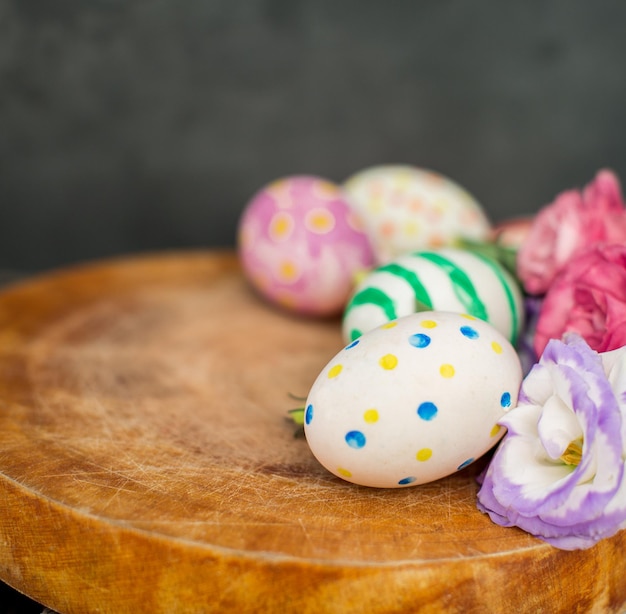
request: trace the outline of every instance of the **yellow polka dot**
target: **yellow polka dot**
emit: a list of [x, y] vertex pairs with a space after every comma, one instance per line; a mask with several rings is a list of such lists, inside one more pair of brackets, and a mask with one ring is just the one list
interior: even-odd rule
[[501, 426], [497, 424], [495, 425], [494, 425], [490, 432], [490, 437], [494, 437], [499, 434], [501, 430]]
[[344, 477], [352, 477], [352, 473], [346, 469], [341, 467], [337, 468], [337, 473]]
[[491, 344], [491, 346], [494, 352], [498, 353], [496, 354], [501, 354], [503, 350], [501, 345], [498, 342], [494, 341]]
[[430, 329], [430, 328], [434, 328], [437, 326], [437, 322], [436, 322], [432, 320], [424, 320], [420, 323], [422, 327]]
[[395, 368], [398, 364], [398, 360], [396, 356], [392, 354], [387, 354], [380, 358], [379, 363], [381, 367], [387, 370], [391, 370]]
[[422, 448], [417, 452], [416, 457], [417, 460], [423, 462], [429, 460], [432, 456], [433, 451], [429, 448]]
[[409, 221], [404, 224], [404, 232], [405, 236], [413, 237], [419, 234], [419, 224], [414, 221]]
[[455, 371], [454, 367], [450, 364], [442, 364], [440, 367], [440, 374], [445, 378], [450, 378], [454, 376], [455, 375]]
[[408, 170], [399, 170], [393, 174], [391, 179], [395, 187], [402, 189], [407, 189], [410, 185], [413, 178], [413, 173]]
[[448, 201], [442, 198], [438, 198], [433, 204], [433, 211], [438, 215], [442, 214], [448, 209], [450, 205]]
[[284, 260], [286, 261], [281, 262], [278, 269], [278, 276], [281, 280], [289, 283], [294, 281], [298, 278], [299, 274], [299, 270], [297, 266], [294, 262], [289, 260]]
[[311, 190], [312, 194], [320, 198], [327, 200], [331, 200], [337, 197], [340, 190], [338, 186], [331, 182], [327, 181], [317, 181], [312, 184]]
[[328, 372], [328, 378], [333, 378], [338, 376], [341, 372], [343, 368], [342, 364], [337, 364], [330, 368]]
[[381, 328], [388, 329], [392, 328], [396, 326], [397, 326], [397, 321], [392, 321], [382, 325]]
[[289, 209], [293, 208], [293, 200], [290, 195], [289, 188], [289, 181], [282, 179], [274, 182], [268, 186], [267, 193], [274, 201], [278, 208], [283, 209]]
[[325, 234], [331, 231], [335, 225], [335, 219], [332, 213], [325, 209], [317, 208], [319, 209], [314, 209], [308, 212], [305, 218], [305, 224], [308, 230], [317, 234]]
[[469, 314], [464, 314], [466, 313], [462, 314], [461, 313], [461, 317], [465, 318], [469, 320], [476, 320], [477, 318]]
[[364, 412], [364, 413], [363, 417], [366, 423], [374, 423], [378, 421], [379, 419], [379, 414], [377, 410], [375, 409], [369, 409]]
[[289, 182], [285, 179], [277, 179], [267, 186], [267, 191], [272, 193], [277, 192], [281, 192], [286, 191]]
[[373, 214], [381, 213], [384, 209], [384, 201], [380, 196], [376, 195], [372, 195], [368, 201], [366, 205], [368, 211]]
[[274, 215], [270, 223], [268, 231], [271, 238], [276, 241], [285, 241], [290, 236], [294, 226], [294, 222], [292, 217], [289, 213], [283, 212], [279, 212]]
[[362, 269], [356, 271], [353, 276], [352, 281], [353, 286], [357, 286], [358, 285], [365, 280], [366, 277], [370, 274], [371, 270], [369, 269]]

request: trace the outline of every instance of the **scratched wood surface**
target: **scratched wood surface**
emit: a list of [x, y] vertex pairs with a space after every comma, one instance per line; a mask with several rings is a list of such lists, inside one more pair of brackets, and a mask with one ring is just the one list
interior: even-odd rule
[[285, 413], [295, 404], [288, 394], [305, 395], [320, 370], [342, 345], [338, 321], [299, 320], [264, 304], [246, 285], [232, 252], [166, 254], [116, 260], [57, 272], [10, 287], [0, 294], [0, 578], [43, 604], [64, 613], [281, 612], [621, 612], [626, 604], [626, 535], [622, 534], [585, 552], [560, 552], [520, 531], [495, 526], [475, 508], [475, 474], [482, 463], [434, 484], [389, 491], [357, 487], [330, 476], [313, 458], [304, 440], [295, 438]]

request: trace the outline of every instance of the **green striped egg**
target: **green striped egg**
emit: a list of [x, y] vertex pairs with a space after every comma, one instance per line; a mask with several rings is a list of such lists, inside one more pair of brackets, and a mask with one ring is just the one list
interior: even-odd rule
[[434, 310], [469, 314], [489, 323], [514, 344], [523, 325], [524, 312], [522, 294], [516, 281], [499, 263], [480, 254], [450, 247], [435, 250], [421, 251], [402, 256], [374, 270], [359, 283], [347, 304], [343, 319], [343, 336], [347, 342], [353, 341], [364, 333], [397, 318], [421, 311]]

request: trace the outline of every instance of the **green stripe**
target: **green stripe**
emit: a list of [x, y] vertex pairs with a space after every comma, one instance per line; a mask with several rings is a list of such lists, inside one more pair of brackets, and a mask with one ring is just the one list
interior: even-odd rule
[[432, 301], [427, 291], [419, 279], [416, 273], [396, 263], [391, 263], [379, 268], [378, 270], [387, 272], [403, 279], [411, 286], [415, 295], [416, 305], [416, 310], [419, 311], [432, 309]]
[[495, 262], [489, 258], [479, 253], [475, 253], [475, 255], [485, 262], [493, 271], [498, 278], [505, 292], [511, 313], [512, 321], [512, 327], [510, 339], [511, 343], [515, 343], [517, 339], [519, 328], [519, 321], [515, 298], [511, 289], [510, 283], [505, 276], [501, 267]]
[[430, 252], [419, 252], [416, 255], [429, 261], [442, 268], [448, 275], [452, 283], [455, 294], [464, 307], [467, 313], [483, 320], [488, 321], [488, 315], [485, 307], [478, 295], [468, 275], [454, 263], [438, 254]]
[[394, 302], [386, 293], [379, 289], [374, 287], [368, 287], [355, 294], [347, 306], [345, 311], [346, 315], [354, 308], [361, 305], [372, 303], [382, 308], [388, 320], [392, 320], [396, 318], [396, 312]]

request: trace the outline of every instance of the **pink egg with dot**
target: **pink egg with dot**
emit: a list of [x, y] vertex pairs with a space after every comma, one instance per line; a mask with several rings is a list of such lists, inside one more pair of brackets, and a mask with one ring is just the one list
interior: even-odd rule
[[312, 176], [293, 176], [278, 180], [261, 189], [246, 206], [240, 219], [238, 231], [238, 252], [245, 275], [258, 292], [271, 302], [300, 314], [322, 316], [336, 315], [342, 311], [353, 288], [356, 276], [374, 266], [374, 256], [372, 246], [358, 215], [348, 204], [340, 187], [327, 180]]

